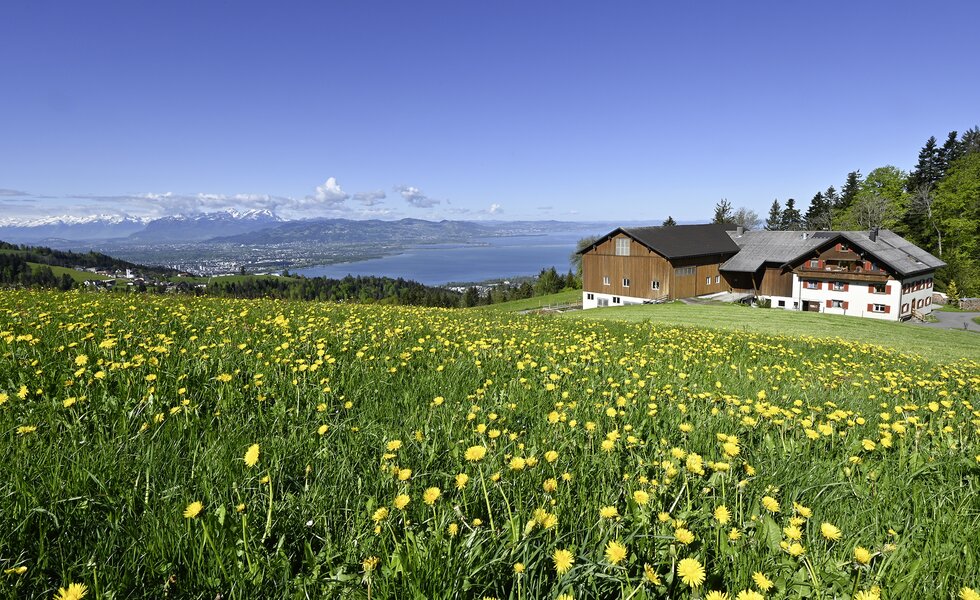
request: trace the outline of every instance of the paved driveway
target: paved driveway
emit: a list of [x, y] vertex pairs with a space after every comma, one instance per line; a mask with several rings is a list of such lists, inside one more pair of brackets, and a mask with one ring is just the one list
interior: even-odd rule
[[965, 329], [977, 332], [980, 332], [980, 326], [972, 320], [980, 315], [980, 312], [946, 312], [937, 310], [930, 313], [940, 321], [936, 323], [916, 323], [920, 325], [937, 328], [962, 330]]

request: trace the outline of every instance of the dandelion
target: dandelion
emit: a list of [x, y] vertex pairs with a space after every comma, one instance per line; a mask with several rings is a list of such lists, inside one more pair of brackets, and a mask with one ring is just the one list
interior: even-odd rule
[[518, 471], [523, 470], [526, 466], [526, 462], [524, 458], [518, 457], [513, 457], [509, 463], [509, 467], [511, 470]]
[[773, 583], [764, 573], [757, 571], [753, 573], [752, 578], [754, 582], [759, 589], [763, 591], [767, 591], [773, 587]]
[[880, 600], [880, 590], [875, 586], [868, 590], [864, 591], [860, 591], [855, 594], [854, 600]]
[[791, 525], [783, 528], [783, 532], [788, 539], [795, 541], [801, 540], [802, 536], [802, 532], [798, 526]]
[[399, 494], [395, 499], [393, 503], [396, 509], [400, 510], [404, 510], [410, 501], [410, 496], [406, 494]]
[[203, 504], [199, 501], [195, 501], [189, 504], [188, 504], [183, 513], [184, 518], [188, 519], [192, 519], [196, 518], [203, 508]]
[[385, 507], [381, 507], [374, 511], [372, 516], [372, 520], [377, 523], [385, 519], [389, 514], [389, 510]]
[[707, 593], [704, 600], [728, 600], [728, 596], [724, 593], [719, 591], [712, 590]]
[[447, 528], [447, 534], [451, 537], [456, 537], [459, 532], [459, 526], [455, 523], [451, 523]]
[[568, 549], [556, 549], [553, 554], [552, 558], [556, 572], [561, 575], [570, 570], [574, 562], [574, 556]]
[[466, 450], [465, 455], [465, 460], [472, 462], [477, 462], [483, 459], [487, 452], [487, 448], [483, 446], [471, 446]]
[[742, 534], [739, 529], [733, 527], [728, 534], [728, 539], [731, 541], [737, 541], [741, 538]]
[[258, 462], [260, 450], [259, 444], [252, 444], [247, 450], [244, 456], [244, 461], [247, 467], [254, 467]]
[[552, 450], [549, 451], [545, 452], [544, 456], [545, 460], [549, 463], [553, 463], [557, 460], [559, 456], [558, 452]]
[[397, 471], [397, 477], [399, 481], [406, 481], [411, 478], [412, 470], [407, 468], [404, 468]]
[[37, 426], [19, 426], [16, 431], [18, 435], [22, 436], [30, 434], [37, 430]]
[[649, 501], [649, 494], [642, 490], [637, 490], [633, 492], [633, 498], [636, 503], [641, 506], [645, 506]]
[[21, 565], [21, 566], [10, 568], [4, 570], [4, 574], [13, 574], [20, 575], [24, 573], [28, 570], [26, 566]]
[[855, 561], [862, 565], [866, 565], [871, 562], [872, 555], [870, 551], [863, 547], [858, 546], [854, 548], [853, 554]]
[[662, 585], [661, 579], [652, 566], [645, 562], [644, 567], [644, 576], [648, 582], [654, 585]]
[[465, 488], [469, 480], [469, 476], [464, 473], [460, 473], [455, 476], [455, 484], [457, 489], [461, 490]]
[[748, 589], [750, 590], [743, 590], [736, 596], [735, 600], [764, 600], [764, 596], [758, 592]]
[[554, 478], [548, 478], [543, 484], [543, 490], [547, 493], [552, 493], [556, 491], [558, 486], [557, 480]]
[[388, 442], [386, 446], [387, 451], [392, 452], [399, 450], [402, 446], [401, 440], [394, 439]]
[[770, 512], [775, 514], [779, 512], [780, 508], [779, 503], [776, 499], [772, 497], [767, 495], [762, 498], [762, 503], [765, 509]]
[[980, 600], [980, 593], [969, 587], [963, 587], [959, 592], [958, 597], [962, 600]]
[[606, 546], [604, 554], [606, 558], [611, 564], [616, 565], [623, 561], [627, 556], [627, 548], [617, 541], [609, 541]]
[[723, 505], [719, 505], [714, 511], [714, 517], [717, 522], [721, 525], [725, 525], [729, 523], [731, 515], [730, 511], [727, 507]]
[[805, 553], [805, 548], [800, 544], [795, 542], [788, 545], [787, 551], [791, 556], [795, 557], [799, 557]]
[[81, 583], [70, 583], [67, 588], [59, 588], [57, 594], [54, 596], [55, 600], [80, 600], [86, 596], [88, 590], [86, 585]]
[[840, 529], [828, 522], [822, 523], [820, 528], [822, 537], [830, 541], [837, 541], [841, 539], [842, 535]]
[[319, 427], [317, 431], [318, 435], [322, 436], [323, 435], [328, 431], [329, 427], [328, 425], [324, 424]]
[[372, 557], [365, 558], [362, 562], [362, 568], [365, 573], [369, 573], [375, 570], [380, 560], [377, 556], [370, 556]]
[[430, 487], [425, 490], [423, 494], [423, 499], [426, 505], [433, 505], [441, 495], [441, 490], [437, 487]]
[[705, 580], [706, 576], [705, 569], [696, 558], [685, 558], [680, 561], [676, 568], [677, 574], [685, 584], [693, 588], [697, 588], [701, 586]]
[[604, 506], [600, 508], [600, 517], [606, 519], [613, 519], [619, 515], [617, 507], [613, 506]]
[[685, 545], [689, 545], [691, 543], [695, 540], [695, 535], [689, 530], [683, 527], [678, 527], [675, 531], [674, 535], [676, 540]]
[[521, 574], [525, 572], [525, 566], [522, 562], [518, 562], [513, 565], [513, 570], [515, 574]]

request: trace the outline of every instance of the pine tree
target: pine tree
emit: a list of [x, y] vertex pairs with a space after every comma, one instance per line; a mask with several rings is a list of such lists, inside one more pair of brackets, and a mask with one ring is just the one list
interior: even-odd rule
[[960, 303], [960, 297], [958, 289], [956, 284], [954, 280], [951, 280], [947, 287], [947, 303], [949, 306], [958, 308]]
[[771, 206], [767, 221], [766, 220], [765, 229], [770, 231], [781, 230], [782, 228], [782, 211], [778, 199], [774, 199], [773, 203]]
[[957, 131], [951, 131], [948, 135], [947, 140], [939, 150], [937, 158], [937, 163], [939, 175], [935, 183], [940, 179], [945, 176], [946, 172], [954, 161], [961, 156], [961, 148], [957, 138]]
[[795, 199], [789, 198], [781, 214], [781, 229], [794, 231], [802, 229], [803, 221], [801, 213], [795, 206]]
[[917, 189], [924, 185], [934, 185], [941, 177], [944, 169], [941, 163], [940, 150], [937, 146], [937, 139], [932, 135], [927, 141], [925, 145], [919, 152], [917, 165], [910, 175], [907, 181], [908, 191]]
[[668, 216], [666, 220], [662, 222], [662, 226], [676, 226], [677, 224], [675, 220], [674, 220], [672, 216]]
[[835, 207], [838, 213], [845, 211], [852, 205], [860, 189], [862, 178], [859, 170], [848, 173], [846, 181], [843, 187], [842, 187], [838, 205]]
[[822, 192], [817, 192], [811, 201], [807, 211], [804, 217], [804, 223], [806, 228], [812, 230], [825, 230], [830, 228], [830, 206], [828, 201]]
[[722, 199], [715, 205], [715, 211], [712, 223], [719, 224], [733, 223], [733, 210], [732, 206], [727, 199]]
[[957, 158], [976, 152], [980, 152], [980, 128], [975, 126], [964, 133], [961, 138], [957, 146], [957, 156], [949, 161], [951, 163]]

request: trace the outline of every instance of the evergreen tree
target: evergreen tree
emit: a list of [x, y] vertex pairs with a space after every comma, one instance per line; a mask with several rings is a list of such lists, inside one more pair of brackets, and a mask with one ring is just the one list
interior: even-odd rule
[[741, 207], [735, 211], [732, 221], [735, 225], [743, 227], [746, 231], [757, 229], [761, 222], [760, 218], [754, 211], [745, 207]]
[[795, 231], [803, 228], [803, 220], [800, 212], [795, 206], [795, 199], [789, 198], [782, 212], [780, 219], [782, 230], [788, 230]]
[[721, 199], [715, 206], [715, 211], [712, 223], [719, 224], [733, 223], [733, 210], [732, 206], [727, 199]]
[[958, 308], [961, 300], [957, 286], [954, 280], [951, 280], [947, 286], [947, 304], [952, 307]]
[[806, 228], [812, 230], [825, 230], [830, 228], [830, 207], [826, 198], [822, 192], [817, 192], [811, 201], [807, 211], [804, 217], [804, 223]]
[[957, 158], [973, 153], [980, 152], [980, 128], [975, 126], [964, 133], [959, 142], [957, 148], [957, 156], [950, 160], [950, 164]]
[[961, 154], [961, 148], [957, 138], [957, 131], [951, 131], [948, 135], [947, 139], [938, 153], [938, 165], [940, 170], [940, 174], [935, 183], [945, 175], [950, 166]]
[[836, 207], [840, 200], [837, 190], [834, 186], [829, 186], [823, 195], [829, 209], [833, 210]]
[[910, 175], [907, 181], [907, 189], [910, 191], [917, 189], [923, 185], [933, 185], [941, 178], [943, 169], [940, 156], [940, 150], [937, 145], [937, 139], [932, 135], [927, 141], [925, 145], [919, 152], [917, 165]]
[[862, 178], [859, 170], [848, 173], [846, 181], [840, 192], [839, 202], [835, 208], [837, 213], [842, 213], [848, 209], [853, 203], [860, 189]]
[[778, 199], [774, 199], [765, 225], [765, 229], [771, 231], [782, 230], [782, 211]]
[[661, 226], [676, 226], [677, 224], [675, 220], [674, 220], [672, 216], [668, 216], [666, 220], [664, 221], [663, 222]]

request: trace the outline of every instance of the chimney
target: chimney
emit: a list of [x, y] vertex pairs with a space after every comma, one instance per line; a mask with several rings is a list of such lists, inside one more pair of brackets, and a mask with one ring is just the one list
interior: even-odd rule
[[740, 225], [736, 228], [737, 237], [741, 237], [743, 235], [744, 231], [744, 226]]
[[870, 230], [869, 235], [870, 241], [875, 242], [878, 236], [879, 231], [879, 227], [875, 227]]

